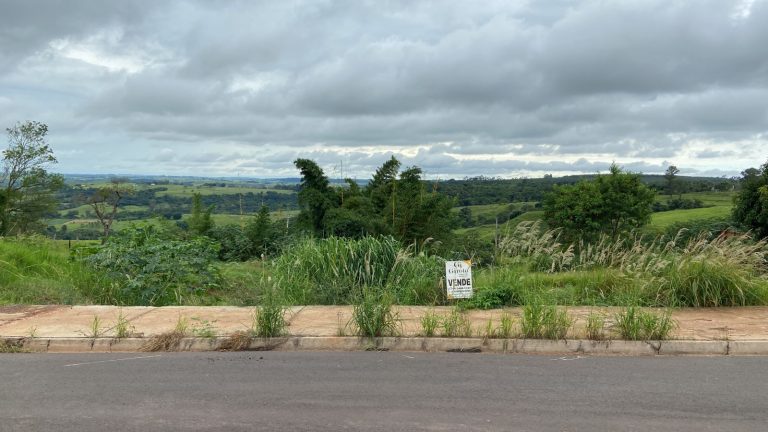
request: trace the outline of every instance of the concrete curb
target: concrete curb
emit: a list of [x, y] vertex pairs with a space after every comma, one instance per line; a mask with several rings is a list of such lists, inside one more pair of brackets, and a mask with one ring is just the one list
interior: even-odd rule
[[[365, 350], [419, 352], [472, 352], [521, 354], [570, 355], [586, 354], [591, 355], [643, 356], [666, 355], [768, 355], [768, 341], [694, 341], [690, 340], [636, 341], [611, 340], [599, 341], [573, 339], [563, 340], [404, 337], [385, 337], [373, 339], [356, 337], [287, 336], [267, 339], [253, 338], [244, 350], [311, 351], [358, 351]], [[72, 353], [89, 352], [99, 353], [143, 351], [150, 338], [53, 338], [0, 338], [0, 345], [17, 347], [29, 352]], [[182, 338], [171, 350], [194, 352], [217, 351], [229, 340], [224, 337], [209, 338]]]

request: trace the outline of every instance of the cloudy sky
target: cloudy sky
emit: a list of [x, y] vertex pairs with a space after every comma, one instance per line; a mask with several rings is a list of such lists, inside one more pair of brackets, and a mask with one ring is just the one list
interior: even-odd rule
[[410, 1], [309, 1], [67, 1], [0, 0], [0, 125], [7, 128], [22, 120], [37, 120], [50, 125], [49, 141], [61, 163], [54, 170], [66, 173], [91, 173], [277, 177], [298, 175], [291, 162], [297, 157], [314, 158], [333, 176], [365, 177], [391, 155], [423, 168], [429, 178], [458, 178], [477, 175], [513, 177], [603, 172], [613, 160], [633, 171], [660, 173], [672, 162], [688, 175], [732, 175], [768, 160], [768, 0], [616, 1]]

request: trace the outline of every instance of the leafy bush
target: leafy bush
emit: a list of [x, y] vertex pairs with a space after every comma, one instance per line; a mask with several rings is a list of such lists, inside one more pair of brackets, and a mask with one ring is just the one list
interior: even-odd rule
[[85, 262], [95, 271], [101, 273], [112, 282], [113, 290], [110, 294], [110, 303], [130, 305], [154, 305], [183, 304], [199, 293], [219, 285], [220, 277], [217, 268], [213, 265], [218, 253], [217, 245], [204, 238], [197, 238], [190, 240], [179, 240], [166, 237], [163, 232], [151, 226], [139, 227], [134, 226], [115, 234], [93, 254], [84, 258]]
[[252, 243], [241, 228], [236, 225], [228, 224], [230, 225], [215, 226], [209, 230], [207, 235], [220, 245], [218, 256], [223, 261], [245, 261], [251, 258], [253, 250]]
[[474, 281], [476, 288], [473, 298], [468, 301], [468, 305], [482, 309], [491, 309], [521, 304], [523, 300], [523, 295], [521, 288], [520, 274], [512, 268], [507, 267], [505, 268], [497, 268], [477, 274]]

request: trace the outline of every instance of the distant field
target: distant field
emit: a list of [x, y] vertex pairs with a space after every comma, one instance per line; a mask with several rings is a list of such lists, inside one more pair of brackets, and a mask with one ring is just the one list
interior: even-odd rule
[[[687, 199], [700, 199], [705, 205], [722, 206], [732, 207], [733, 199], [735, 195], [735, 192], [701, 192], [699, 193], [690, 193], [682, 194], [682, 198]], [[672, 198], [677, 198], [679, 195], [657, 195], [656, 200], [658, 202], [665, 202]]]
[[[526, 221], [532, 221], [541, 220], [543, 216], [543, 211], [529, 211], [498, 226], [498, 231], [501, 236], [512, 232], [519, 223]], [[481, 239], [490, 241], [493, 240], [496, 232], [496, 228], [495, 224], [488, 224], [475, 227], [459, 229], [454, 231], [458, 235], [473, 234]]]
[[492, 217], [506, 210], [511, 205], [515, 209], [519, 209], [528, 203], [532, 208], [536, 203], [534, 202], [513, 202], [515, 203], [497, 204], [478, 205], [457, 207], [452, 210], [457, 213], [464, 208], [469, 208], [471, 211], [473, 219], [481, 216]]
[[664, 229], [676, 223], [684, 223], [698, 220], [713, 219], [720, 219], [729, 217], [731, 213], [731, 207], [727, 206], [717, 206], [705, 208], [684, 210], [676, 210], [664, 212], [654, 213], [651, 220], [650, 227], [657, 229]]
[[169, 188], [165, 191], [158, 191], [155, 196], [170, 196], [190, 198], [196, 193], [203, 195], [232, 195], [252, 193], [256, 194], [261, 193], [272, 192], [284, 194], [291, 194], [293, 191], [281, 189], [271, 189], [262, 187], [236, 186], [228, 186], [224, 187], [218, 186], [209, 186], [199, 185], [191, 186], [175, 184], [159, 185], [154, 187], [162, 187]]
[[[701, 220], [726, 218], [730, 216], [735, 192], [705, 192], [703, 193], [686, 193], [681, 196], [686, 199], [700, 199], [705, 205], [713, 207], [684, 210], [677, 210], [654, 213], [648, 228], [653, 231], [662, 231], [666, 228], [678, 222], [689, 222]], [[523, 214], [504, 224], [500, 224], [498, 230], [501, 235], [512, 231], [520, 222], [540, 220], [543, 216], [543, 211], [531, 211]], [[493, 240], [496, 229], [495, 224], [486, 224], [473, 227], [454, 230], [459, 235], [474, 233], [482, 239]], [[493, 216], [505, 210], [510, 204], [493, 204], [487, 205], [468, 206], [472, 211], [473, 218], [483, 215]], [[679, 196], [657, 195], [657, 201], [664, 202], [671, 198], [675, 198]], [[526, 203], [513, 203], [518, 208]], [[457, 213], [461, 207], [454, 208]], [[532, 201], [529, 205], [535, 205]]]

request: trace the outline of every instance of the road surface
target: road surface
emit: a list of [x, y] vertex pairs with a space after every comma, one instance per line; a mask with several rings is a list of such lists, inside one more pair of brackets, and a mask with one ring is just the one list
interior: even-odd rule
[[423, 430], [438, 431], [582, 431], [764, 431], [768, 429], [768, 357], [568, 357], [474, 354], [367, 352], [339, 353], [279, 352], [226, 353], [56, 354], [0, 354], [0, 431], [297, 431], [332, 431], [355, 430], [405, 431]]

